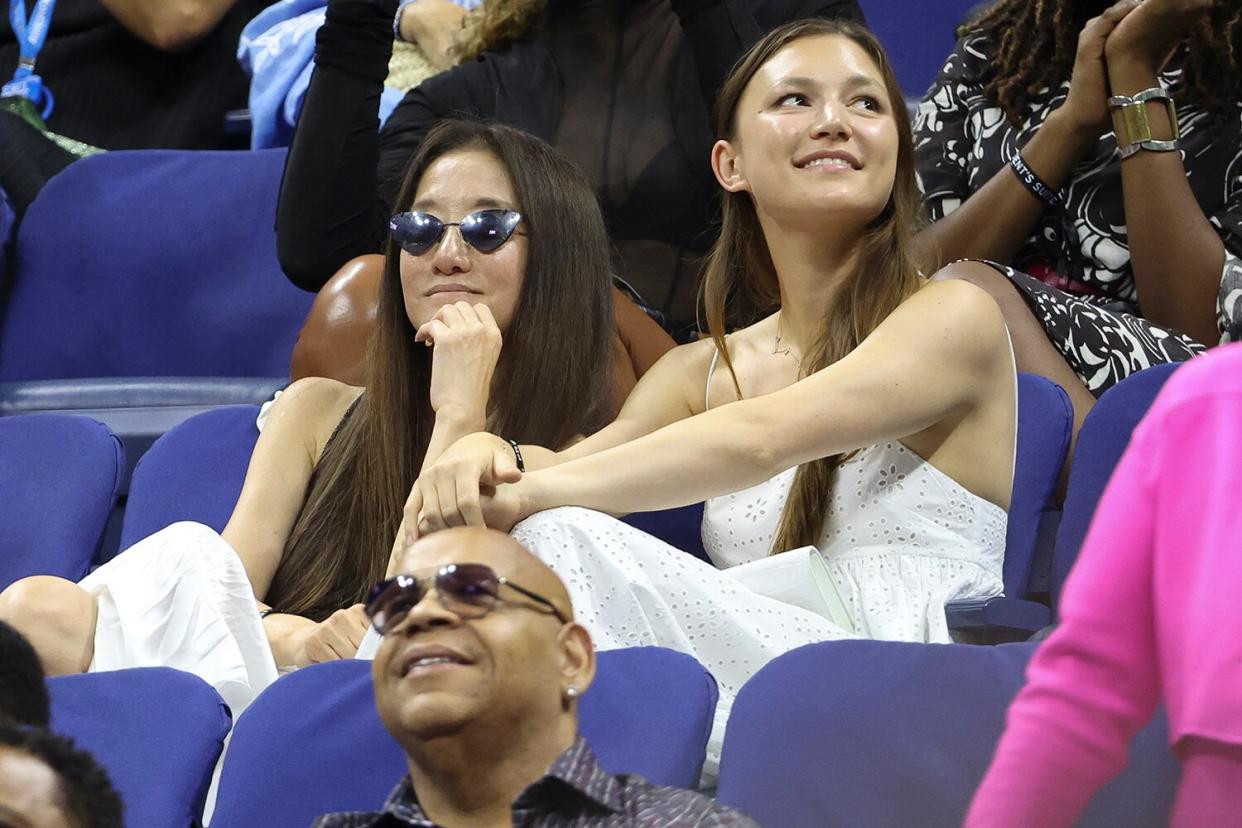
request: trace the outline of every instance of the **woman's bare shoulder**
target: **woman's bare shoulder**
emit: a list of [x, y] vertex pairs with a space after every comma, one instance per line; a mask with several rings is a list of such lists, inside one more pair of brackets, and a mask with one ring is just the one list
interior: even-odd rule
[[276, 400], [264, 430], [274, 429], [301, 437], [316, 458], [350, 406], [363, 393], [364, 389], [327, 378], [310, 377], [297, 380], [286, 388]]

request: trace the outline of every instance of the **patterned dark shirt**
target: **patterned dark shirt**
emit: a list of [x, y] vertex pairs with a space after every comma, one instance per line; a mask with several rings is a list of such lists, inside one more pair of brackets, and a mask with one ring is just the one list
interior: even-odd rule
[[[697, 792], [655, 785], [636, 775], [612, 775], [602, 769], [585, 740], [580, 736], [554, 763], [545, 776], [526, 788], [512, 804], [513, 825], [523, 828], [611, 828], [625, 826], [641, 828], [712, 828], [719, 826], [758, 828], [757, 823], [741, 812], [718, 804]], [[311, 828], [441, 828], [421, 810], [408, 776], [390, 796], [381, 812], [358, 812], [327, 815], [319, 818]]]
[[[951, 212], [1004, 168], [1068, 96], [1069, 81], [1033, 101], [1022, 124], [1015, 126], [983, 91], [982, 76], [989, 62], [991, 49], [987, 36], [975, 33], [961, 39], [920, 105], [915, 128], [918, 179], [931, 220], [938, 220]], [[1081, 296], [1085, 301], [1135, 313], [1137, 296], [1131, 268], [1120, 174], [1120, 156], [1110, 130], [1078, 166], [1062, 192], [1063, 206], [1045, 211], [1033, 233], [1014, 258], [1014, 265], [1055, 287]], [[1242, 101], [1216, 119], [1200, 107], [1180, 100], [1185, 81], [1181, 69], [1161, 73], [1159, 83], [1177, 99], [1182, 151], [1188, 182], [1202, 210], [1222, 239], [1226, 252], [1217, 305], [1217, 325], [1224, 341], [1242, 339]]]

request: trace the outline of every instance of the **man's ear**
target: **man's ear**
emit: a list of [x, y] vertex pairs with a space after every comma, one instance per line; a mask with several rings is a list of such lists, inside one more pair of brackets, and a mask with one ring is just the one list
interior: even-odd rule
[[714, 143], [711, 154], [711, 163], [714, 175], [722, 188], [727, 191], [733, 193], [745, 191], [749, 189], [748, 183], [743, 172], [741, 160], [736, 145], [729, 141], [722, 139]]
[[559, 642], [562, 655], [562, 672], [561, 676], [562, 694], [572, 685], [575, 689], [578, 696], [585, 692], [594, 679], [596, 665], [594, 645], [587, 630], [578, 623], [569, 623], [562, 628]]

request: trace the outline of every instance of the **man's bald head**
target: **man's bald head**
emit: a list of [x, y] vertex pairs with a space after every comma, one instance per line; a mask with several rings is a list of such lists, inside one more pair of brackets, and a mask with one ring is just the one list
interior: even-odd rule
[[396, 573], [418, 575], [428, 573], [450, 563], [482, 563], [491, 567], [500, 575], [549, 599], [566, 618], [573, 619], [573, 609], [569, 595], [559, 576], [541, 560], [510, 536], [497, 530], [471, 527], [460, 527], [440, 531], [419, 539], [404, 552], [398, 561]]
[[[480, 528], [452, 528], [426, 536], [410, 546], [396, 561], [395, 573], [415, 579], [403, 615], [387, 627], [372, 669], [378, 710], [387, 728], [404, 747], [412, 760], [443, 740], [498, 733], [511, 734], [506, 744], [547, 737], [571, 740], [576, 732], [576, 698], [589, 687], [594, 675], [594, 651], [588, 632], [572, 620], [572, 606], [563, 582], [551, 569], [507, 534]], [[435, 579], [442, 573], [451, 580], [454, 571], [445, 567], [479, 564], [489, 568], [502, 580], [492, 601], [441, 595]], [[546, 599], [561, 614], [560, 618], [538, 599]], [[445, 583], [445, 589], [461, 589], [462, 585]]]

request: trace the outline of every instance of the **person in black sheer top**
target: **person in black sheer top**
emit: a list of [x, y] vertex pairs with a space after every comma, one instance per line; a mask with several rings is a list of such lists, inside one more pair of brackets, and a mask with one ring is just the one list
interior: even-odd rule
[[700, 257], [710, 246], [718, 193], [709, 166], [711, 101], [733, 61], [770, 29], [789, 20], [812, 15], [863, 20], [857, 0], [549, 0], [547, 10], [523, 36], [480, 53], [477, 58], [429, 79], [409, 93], [381, 130], [376, 127], [379, 99], [389, 60], [397, 0], [330, 0], [325, 23], [318, 35], [315, 68], [289, 154], [277, 214], [278, 252], [283, 269], [295, 285], [316, 291], [351, 258], [379, 250], [402, 169], [434, 122], [447, 116], [490, 118], [542, 137], [577, 163], [593, 183], [619, 254], [615, 270], [660, 309], [683, 321], [693, 319]]

